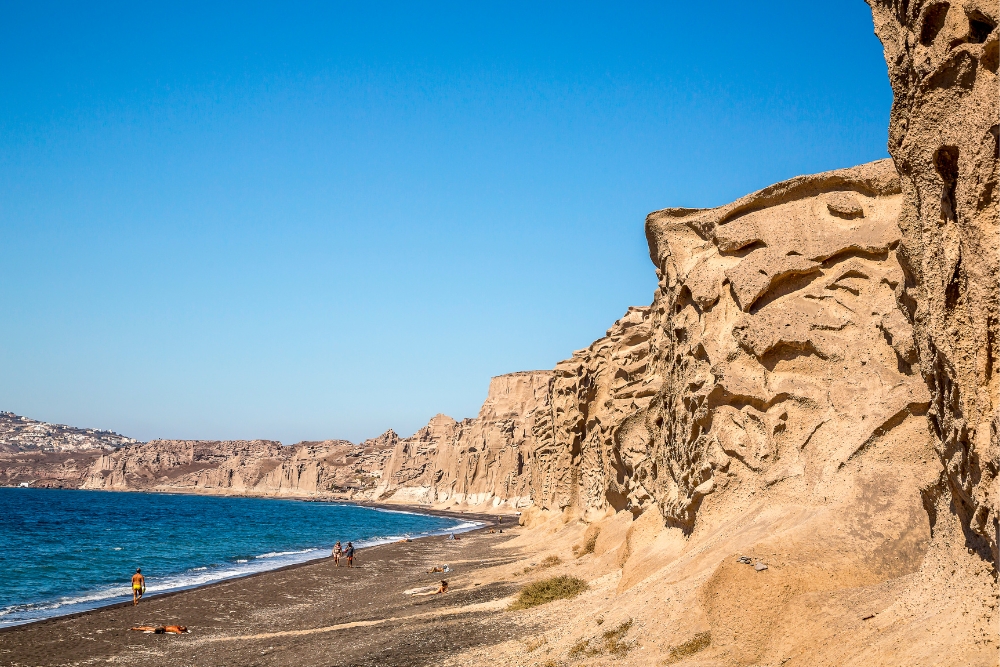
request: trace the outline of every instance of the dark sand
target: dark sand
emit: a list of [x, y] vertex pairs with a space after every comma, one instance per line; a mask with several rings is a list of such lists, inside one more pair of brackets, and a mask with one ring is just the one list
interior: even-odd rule
[[[336, 568], [329, 559], [208, 585], [200, 588], [144, 599], [137, 607], [118, 605], [71, 616], [0, 630], [0, 666], [124, 664], [135, 665], [248, 666], [252, 665], [357, 666], [423, 665], [437, 662], [460, 649], [493, 644], [530, 633], [533, 629], [489, 603], [511, 595], [516, 587], [505, 582], [476, 585], [478, 570], [516, 560], [508, 550], [494, 548], [520, 532], [505, 525], [505, 534], [491, 534], [484, 529], [460, 535], [456, 542], [439, 536], [359, 550], [355, 569]], [[167, 625], [187, 625], [191, 631], [188, 635], [159, 635], [128, 631], [133, 625]], [[413, 597], [403, 591], [435, 584], [445, 577], [451, 586], [446, 595]], [[425, 573], [431, 566], [449, 563], [454, 572], [446, 575]], [[360, 622], [357, 626], [332, 627]]]

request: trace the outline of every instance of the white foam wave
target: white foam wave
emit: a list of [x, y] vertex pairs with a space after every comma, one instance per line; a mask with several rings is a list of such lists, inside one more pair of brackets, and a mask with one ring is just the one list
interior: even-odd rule
[[305, 550], [292, 551], [270, 552], [255, 556], [256, 559], [266, 559], [284, 556], [302, 554], [310, 553], [319, 550], [316, 548], [303, 549]]
[[392, 514], [412, 515], [419, 516], [426, 516], [428, 515], [419, 512], [400, 510], [389, 509], [383, 508], [370, 508], [377, 512]]

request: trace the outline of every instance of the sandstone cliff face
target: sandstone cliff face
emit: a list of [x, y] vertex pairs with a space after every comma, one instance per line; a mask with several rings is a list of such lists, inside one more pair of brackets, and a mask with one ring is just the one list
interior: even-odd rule
[[388, 455], [388, 450], [379, 450], [342, 441], [307, 442], [287, 447], [272, 441], [255, 440], [251, 441], [155, 441], [127, 447], [100, 456], [91, 466], [80, 488], [112, 490], [153, 490], [305, 497], [363, 488], [364, 483], [378, 478]]
[[545, 444], [551, 435], [551, 371], [528, 371], [495, 377], [491, 380], [488, 396], [476, 418], [458, 422], [444, 415], [438, 415], [412, 437], [395, 441], [392, 455], [388, 461], [376, 497], [402, 502], [458, 503], [478, 505], [488, 502], [518, 507], [530, 504], [532, 497], [547, 486], [536, 461], [547, 456]]
[[628, 509], [636, 514], [655, 504], [669, 523], [690, 529], [702, 498], [733, 481], [760, 488], [794, 477], [806, 477], [818, 493], [850, 458], [908, 417], [926, 413], [929, 395], [913, 366], [917, 360], [910, 327], [900, 304], [904, 275], [894, 252], [900, 237], [895, 223], [902, 199], [892, 164], [887, 160], [856, 168], [792, 179], [715, 210], [665, 209], [647, 217], [647, 237], [661, 283], [649, 308], [633, 308], [602, 339], [557, 366], [552, 387], [552, 433], [546, 434], [544, 456], [531, 457], [539, 484], [532, 498], [544, 509], [576, 508], [586, 513]]
[[87, 451], [57, 452], [33, 450], [14, 453], [0, 452], [0, 486], [18, 486], [23, 484], [39, 488], [80, 488], [94, 461], [105, 453], [104, 449]]
[[793, 179], [713, 210], [666, 209], [649, 215], [646, 226], [651, 258], [661, 279], [651, 307], [630, 309], [602, 338], [550, 371], [495, 377], [479, 417], [459, 423], [440, 415], [414, 437], [397, 441], [378, 494], [402, 501], [532, 504], [544, 509], [571, 510], [594, 517], [626, 509], [637, 515], [655, 505], [667, 523], [690, 530], [704, 497], [732, 483], [748, 494], [797, 477], [805, 493], [830, 495], [841, 467], [910, 418], [921, 419], [931, 400], [917, 369], [917, 353], [905, 307], [904, 272], [895, 254], [901, 237], [896, 223], [903, 200], [892, 162], [885, 160], [860, 167]]
[[1000, 124], [1000, 83], [998, 79], [998, 3], [980, 0], [942, 1], [870, 0], [877, 33], [883, 44], [895, 98], [890, 119], [889, 149], [899, 171], [905, 204], [899, 222], [903, 238], [900, 255], [907, 277], [904, 299], [916, 330], [920, 368], [933, 396], [929, 417], [940, 443], [938, 450], [946, 468], [946, 484], [966, 525], [977, 535], [979, 546], [999, 559], [997, 541], [1000, 530], [1000, 381], [994, 368], [1000, 356], [1000, 190], [998, 186], [998, 131]]

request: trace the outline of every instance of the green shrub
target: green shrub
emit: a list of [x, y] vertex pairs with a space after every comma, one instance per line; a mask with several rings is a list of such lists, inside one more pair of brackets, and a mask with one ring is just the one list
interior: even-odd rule
[[510, 607], [511, 610], [525, 609], [560, 599], [567, 599], [577, 596], [588, 588], [587, 582], [579, 578], [565, 575], [561, 575], [541, 580], [528, 585], [521, 590], [517, 598]]

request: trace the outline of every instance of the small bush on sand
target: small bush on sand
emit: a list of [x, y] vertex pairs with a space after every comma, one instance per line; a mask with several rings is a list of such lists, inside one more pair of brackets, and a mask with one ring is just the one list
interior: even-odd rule
[[528, 585], [521, 590], [517, 598], [510, 606], [510, 610], [525, 609], [560, 599], [572, 598], [586, 590], [588, 586], [584, 580], [576, 577], [561, 575], [541, 580]]
[[677, 646], [671, 647], [669, 658], [662, 664], [667, 665], [672, 664], [701, 651], [710, 646], [711, 642], [711, 635], [709, 631], [696, 634], [691, 640]]

